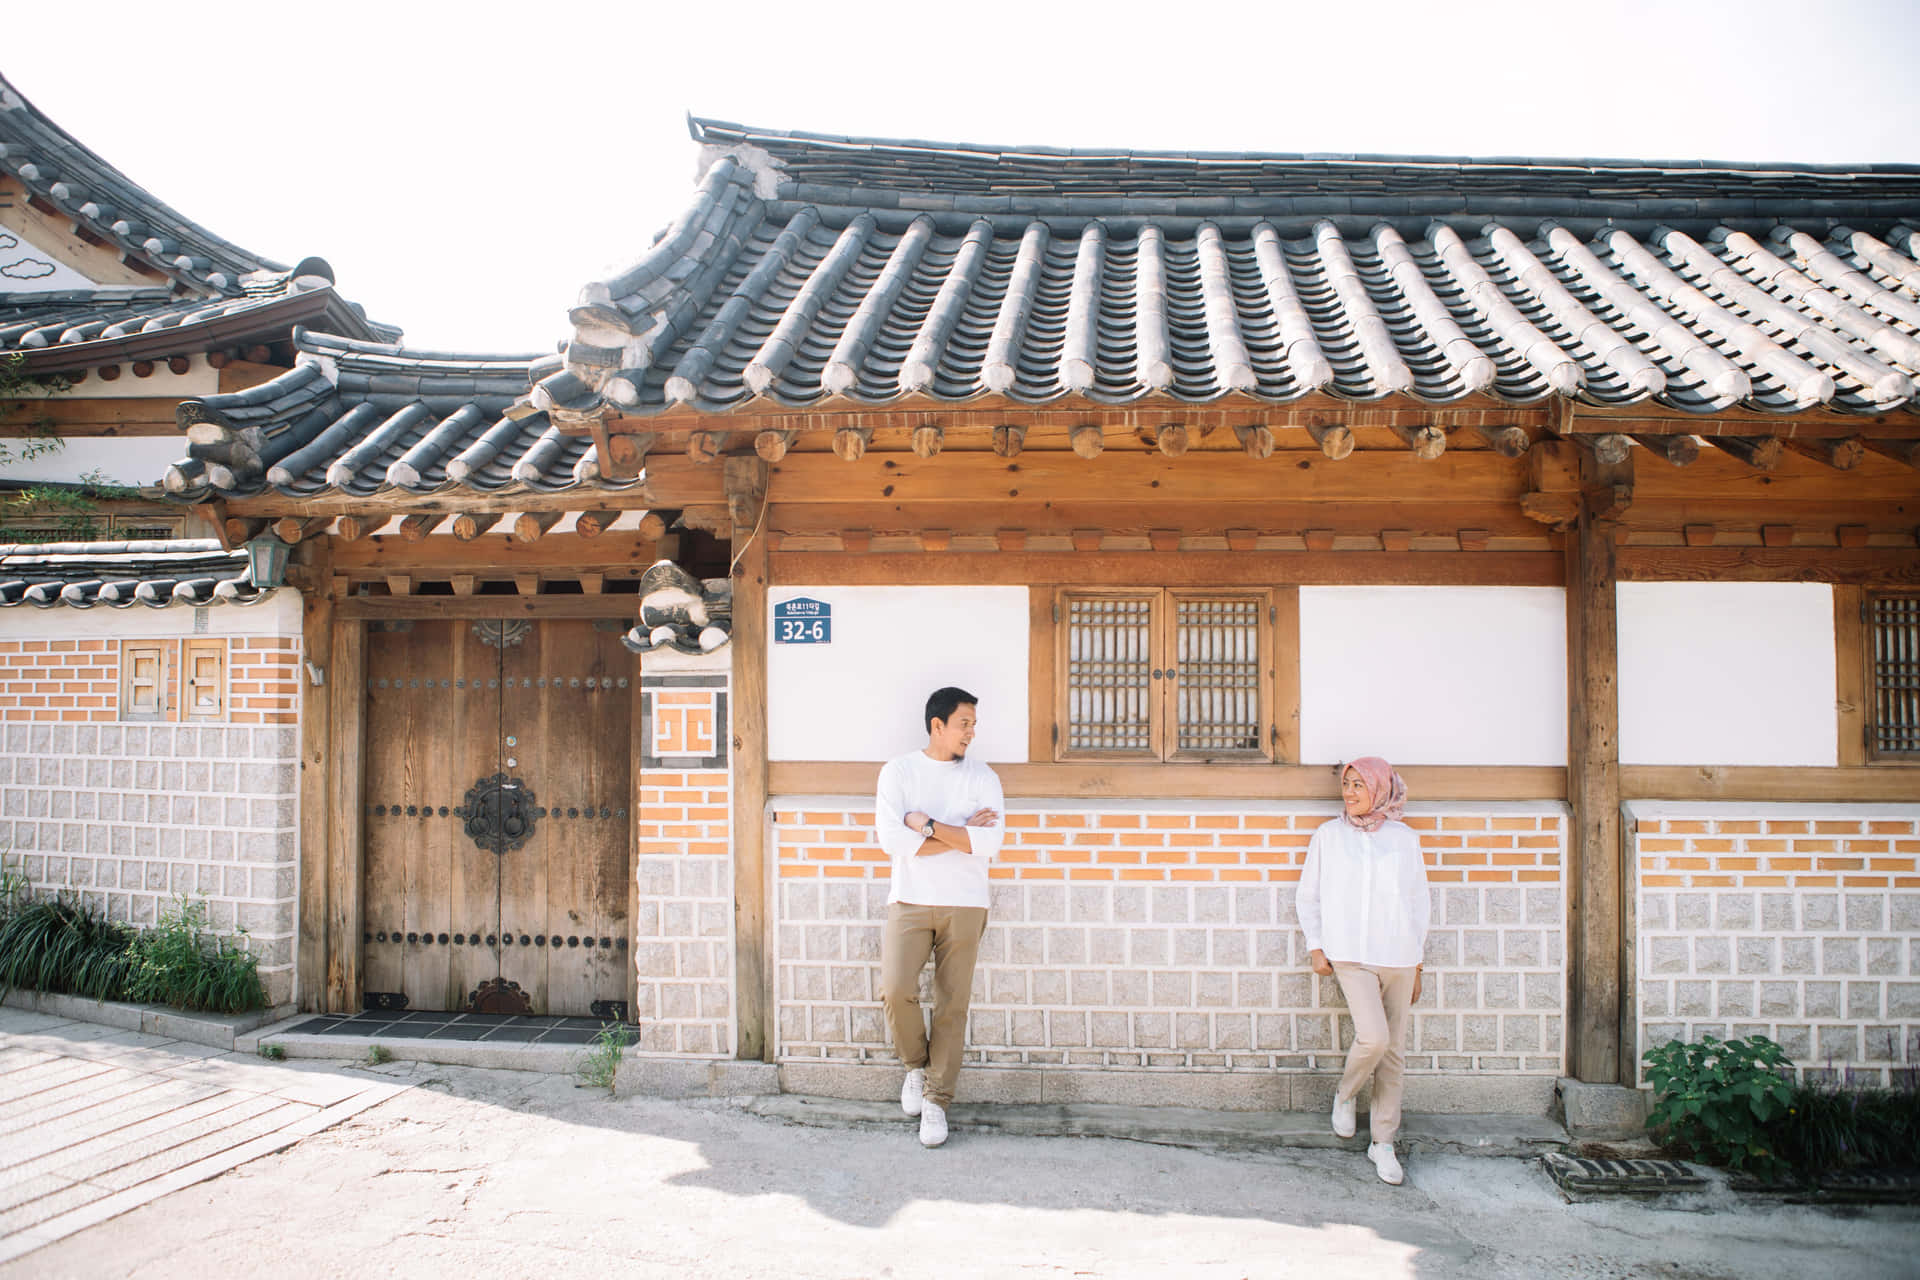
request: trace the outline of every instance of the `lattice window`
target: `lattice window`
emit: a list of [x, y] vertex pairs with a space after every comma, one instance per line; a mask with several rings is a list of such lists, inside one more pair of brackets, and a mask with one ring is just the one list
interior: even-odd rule
[[1268, 592], [1080, 591], [1062, 591], [1056, 608], [1058, 692], [1055, 739], [1058, 757], [1157, 760], [1265, 759], [1272, 755], [1272, 603]]
[[1870, 755], [1876, 758], [1920, 758], [1920, 596], [1909, 595], [1868, 597], [1868, 674], [1871, 696], [1871, 720], [1868, 733]]
[[1175, 671], [1177, 752], [1215, 756], [1240, 753], [1262, 753], [1263, 706], [1261, 645], [1263, 602], [1255, 599], [1175, 599]]

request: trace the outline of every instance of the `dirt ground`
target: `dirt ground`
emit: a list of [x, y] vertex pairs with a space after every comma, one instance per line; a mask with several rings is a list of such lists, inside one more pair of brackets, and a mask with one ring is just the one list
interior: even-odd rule
[[417, 1087], [293, 1146], [0, 1267], [0, 1278], [280, 1276], [298, 1277], [635, 1275], [795, 1278], [818, 1277], [1475, 1277], [1887, 1277], [1920, 1275], [1920, 1210], [1821, 1210], [1739, 1199], [1724, 1191], [1668, 1204], [1565, 1204], [1534, 1161], [1472, 1156], [1410, 1156], [1405, 1187], [1383, 1186], [1363, 1157], [1337, 1151], [1208, 1152], [1113, 1140], [956, 1135], [945, 1149], [923, 1151], [904, 1117], [898, 1131], [801, 1127], [746, 1114], [727, 1103], [616, 1099], [555, 1076], [398, 1063], [379, 1069]]

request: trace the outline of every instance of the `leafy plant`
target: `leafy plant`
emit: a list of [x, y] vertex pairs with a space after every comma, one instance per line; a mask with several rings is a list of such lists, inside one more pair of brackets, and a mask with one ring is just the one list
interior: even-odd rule
[[4, 920], [0, 920], [0, 993], [20, 988], [106, 1000], [126, 999], [131, 927], [108, 920], [93, 908], [65, 896], [36, 901], [26, 900], [24, 889], [10, 883]]
[[127, 985], [130, 1000], [167, 1004], [184, 1010], [235, 1013], [265, 1007], [267, 998], [257, 972], [257, 956], [229, 940], [206, 934], [206, 905], [180, 897], [153, 927], [140, 932], [133, 941], [131, 970]]
[[1779, 1177], [1788, 1167], [1774, 1148], [1767, 1126], [1787, 1109], [1794, 1089], [1784, 1074], [1791, 1066], [1781, 1046], [1763, 1036], [1721, 1041], [1708, 1034], [1695, 1044], [1676, 1040], [1647, 1051], [1642, 1057], [1657, 1097], [1646, 1126], [1664, 1141], [1679, 1143], [1707, 1161], [1768, 1178]]
[[257, 1052], [261, 1058], [271, 1061], [283, 1061], [286, 1057], [285, 1046], [279, 1043], [271, 1042], [260, 1043]]
[[[1767, 1129], [1774, 1151], [1802, 1178], [1811, 1182], [1826, 1174], [1857, 1168], [1920, 1169], [1920, 1068], [1908, 1066], [1895, 1071], [1894, 1088], [1855, 1089], [1845, 1076], [1794, 1087], [1785, 1111]], [[1895, 1056], [1889, 1030], [1887, 1056]], [[1920, 1042], [1920, 1033], [1912, 1033], [1909, 1041]]]
[[379, 1044], [374, 1044], [368, 1048], [364, 1061], [367, 1065], [374, 1066], [382, 1065], [390, 1062], [394, 1059], [391, 1050]]
[[635, 1041], [632, 1028], [617, 1022], [603, 1024], [576, 1072], [582, 1086], [611, 1089], [625, 1048]]

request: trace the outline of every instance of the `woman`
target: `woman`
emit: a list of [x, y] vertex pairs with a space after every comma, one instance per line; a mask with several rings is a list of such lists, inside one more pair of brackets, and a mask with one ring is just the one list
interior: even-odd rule
[[1322, 825], [1312, 837], [1298, 890], [1297, 909], [1314, 973], [1338, 979], [1353, 1021], [1355, 1034], [1332, 1107], [1332, 1128], [1342, 1138], [1356, 1133], [1356, 1095], [1372, 1079], [1369, 1154], [1382, 1181], [1398, 1186], [1405, 1178], [1393, 1146], [1400, 1122], [1409, 1007], [1419, 999], [1430, 906], [1425, 864], [1416, 834], [1400, 820], [1406, 800], [1405, 783], [1383, 758], [1363, 756], [1342, 768], [1343, 815]]

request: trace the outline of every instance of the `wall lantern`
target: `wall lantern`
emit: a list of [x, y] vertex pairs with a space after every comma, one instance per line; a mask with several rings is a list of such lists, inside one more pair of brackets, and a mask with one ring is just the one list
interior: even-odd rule
[[248, 562], [248, 580], [257, 590], [266, 591], [281, 585], [290, 549], [289, 544], [270, 534], [264, 534], [245, 543]]

